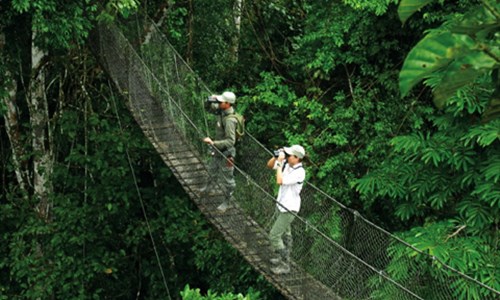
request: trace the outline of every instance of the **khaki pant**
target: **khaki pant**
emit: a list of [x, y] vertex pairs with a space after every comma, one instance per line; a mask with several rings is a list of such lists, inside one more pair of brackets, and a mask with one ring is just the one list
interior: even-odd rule
[[209, 184], [216, 184], [216, 186], [220, 186], [228, 199], [234, 191], [236, 187], [236, 183], [234, 177], [234, 166], [231, 157], [231, 160], [219, 154], [215, 154], [212, 158], [208, 166], [208, 170], [211, 177]]
[[270, 234], [270, 242], [273, 250], [277, 251], [285, 249], [285, 245], [282, 239], [286, 236], [287, 240], [291, 240], [292, 235], [291, 230], [291, 224], [295, 218], [295, 215], [289, 212], [278, 212], [278, 216], [271, 229]]

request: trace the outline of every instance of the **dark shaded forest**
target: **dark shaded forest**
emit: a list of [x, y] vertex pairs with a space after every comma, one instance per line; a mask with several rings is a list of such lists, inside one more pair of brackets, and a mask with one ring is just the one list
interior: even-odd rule
[[[83, 1], [76, 3], [58, 0], [11, 0], [0, 3], [1, 98], [0, 145], [2, 189], [0, 195], [0, 299], [180, 299], [187, 286], [229, 295], [225, 299], [238, 299], [233, 294], [244, 293], [255, 299], [284, 299], [268, 282], [248, 265], [199, 212], [134, 120], [121, 96], [91, 50], [91, 33], [99, 22], [116, 22], [147, 15], [155, 22], [184, 59], [214, 93], [232, 89], [238, 97], [236, 109], [245, 116], [248, 130], [269, 149], [297, 143], [306, 146], [308, 180], [336, 199], [415, 247], [494, 289], [500, 290], [499, 247], [500, 201], [500, 85], [498, 74], [500, 67], [500, 5], [494, 1], [379, 1], [221, 0], [145, 1], [131, 0]], [[460, 299], [482, 299], [480, 292], [457, 286]], [[386, 269], [396, 280], [404, 277], [407, 266], [391, 265]], [[413, 254], [393, 249], [394, 259]]]

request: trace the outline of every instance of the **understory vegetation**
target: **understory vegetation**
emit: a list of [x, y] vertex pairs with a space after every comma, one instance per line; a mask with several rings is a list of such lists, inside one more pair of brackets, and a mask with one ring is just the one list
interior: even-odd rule
[[[247, 130], [270, 149], [297, 143], [306, 147], [308, 180], [332, 197], [422, 251], [494, 289], [500, 290], [500, 47], [500, 4], [492, 0], [420, 1], [375, 1], [353, 0], [334, 1], [264, 0], [251, 1], [217, 0], [119, 0], [70, 2], [59, 0], [11, 0], [0, 3], [0, 69], [4, 75], [0, 81], [0, 176], [0, 299], [285, 299], [264, 278], [251, 268], [200, 213], [134, 121], [123, 100], [91, 51], [92, 30], [98, 22], [134, 18], [136, 11], [151, 17], [185, 60], [215, 93], [230, 89], [238, 96], [237, 110], [245, 115]], [[481, 293], [466, 286], [457, 286], [457, 299], [482, 299]], [[406, 279], [408, 266], [392, 264], [386, 270], [395, 280]], [[394, 260], [416, 256], [413, 252], [395, 246], [387, 248]], [[235, 26], [234, 17], [241, 16], [241, 27]], [[388, 300], [392, 295], [388, 292], [377, 297]]]

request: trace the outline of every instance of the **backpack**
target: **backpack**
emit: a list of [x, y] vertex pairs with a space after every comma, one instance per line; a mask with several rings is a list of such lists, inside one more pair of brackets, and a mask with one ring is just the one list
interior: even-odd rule
[[233, 114], [228, 115], [224, 118], [233, 118], [237, 121], [236, 132], [236, 142], [238, 142], [242, 140], [244, 135], [245, 135], [245, 119], [241, 114], [237, 113], [233, 113]]

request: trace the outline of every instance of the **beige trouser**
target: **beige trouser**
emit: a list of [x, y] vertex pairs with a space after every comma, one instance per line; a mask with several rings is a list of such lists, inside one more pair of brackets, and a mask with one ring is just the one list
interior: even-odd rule
[[[292, 234], [291, 231], [291, 224], [295, 218], [295, 215], [289, 212], [278, 212], [278, 216], [270, 232], [270, 240], [272, 249], [276, 251], [285, 249], [285, 244], [283, 241], [284, 238], [291, 241]], [[291, 245], [286, 245], [289, 246]]]
[[234, 177], [234, 167], [233, 163], [223, 156], [219, 154], [215, 154], [209, 164], [208, 169], [210, 177], [208, 184], [214, 183], [221, 187], [228, 200], [232, 194], [235, 190], [236, 184]]

